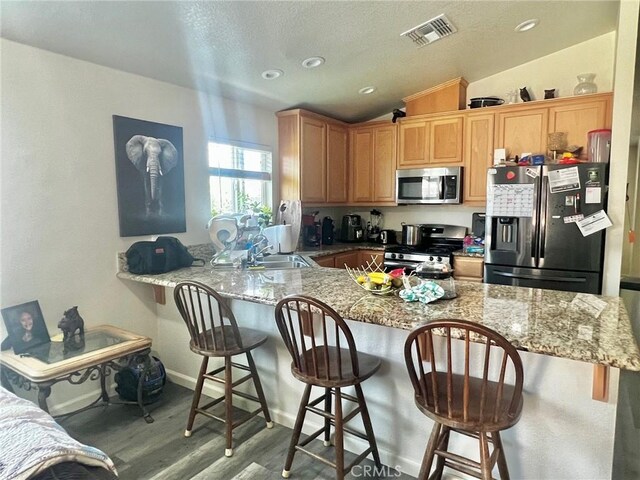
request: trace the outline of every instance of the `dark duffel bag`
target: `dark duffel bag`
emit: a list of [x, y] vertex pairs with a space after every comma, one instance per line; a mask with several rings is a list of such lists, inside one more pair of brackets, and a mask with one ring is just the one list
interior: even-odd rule
[[161, 236], [154, 241], [140, 241], [133, 244], [126, 252], [128, 271], [135, 274], [160, 274], [186, 267], [190, 267], [195, 262], [201, 262], [204, 266], [204, 260], [195, 258], [190, 254], [185, 246], [175, 237]]

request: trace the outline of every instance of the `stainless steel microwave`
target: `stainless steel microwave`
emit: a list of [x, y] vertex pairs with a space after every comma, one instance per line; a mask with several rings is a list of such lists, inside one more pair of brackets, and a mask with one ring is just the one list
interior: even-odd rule
[[462, 167], [445, 168], [435, 168], [400, 170], [396, 170], [396, 201], [400, 204], [460, 204], [462, 200]]

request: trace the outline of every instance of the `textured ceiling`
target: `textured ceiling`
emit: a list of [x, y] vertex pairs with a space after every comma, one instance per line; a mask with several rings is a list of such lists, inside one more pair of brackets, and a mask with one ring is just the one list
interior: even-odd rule
[[[341, 1], [130, 2], [126, 1], [106, 2], [13, 1], [1, 0], [0, 5], [0, 36], [11, 40], [125, 71], [247, 102], [274, 110], [300, 106], [349, 121], [371, 119], [402, 105], [401, 98], [461, 75], [471, 82], [614, 30], [617, 23], [618, 1], [598, 1]], [[458, 29], [456, 34], [419, 49], [399, 34], [444, 12]], [[314, 54], [326, 57], [326, 64], [314, 70], [303, 69], [300, 61]], [[540, 18], [539, 27], [523, 34], [514, 33], [515, 25], [528, 18]], [[283, 78], [270, 81], [261, 79], [260, 72], [274, 68], [285, 71]], [[373, 84], [379, 89], [371, 96], [358, 95], [358, 89]]]

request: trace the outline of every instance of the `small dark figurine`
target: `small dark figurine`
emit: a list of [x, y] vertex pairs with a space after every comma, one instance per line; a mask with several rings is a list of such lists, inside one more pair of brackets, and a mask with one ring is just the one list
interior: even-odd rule
[[520, 98], [521, 98], [523, 102], [528, 102], [532, 100], [530, 95], [526, 87], [524, 87], [520, 89]]
[[64, 312], [63, 318], [59, 321], [58, 326], [63, 332], [63, 339], [65, 342], [75, 335], [76, 330], [79, 330], [79, 335], [84, 337], [84, 321], [78, 311], [78, 307], [75, 306]]
[[83, 335], [78, 336], [72, 336], [63, 342], [63, 354], [68, 354], [72, 352], [83, 350], [85, 346], [85, 340]]
[[544, 99], [551, 99], [555, 98], [555, 90], [557, 89], [545, 89], [544, 92]]

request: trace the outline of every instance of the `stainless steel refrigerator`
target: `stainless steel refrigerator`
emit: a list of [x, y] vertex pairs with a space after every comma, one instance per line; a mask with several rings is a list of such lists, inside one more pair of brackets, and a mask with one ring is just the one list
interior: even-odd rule
[[584, 237], [574, 221], [582, 216], [587, 217], [603, 209], [606, 204], [606, 163], [590, 163], [574, 165], [554, 165], [519, 167], [497, 167], [488, 169], [486, 230], [485, 237], [485, 282], [489, 283], [581, 292], [599, 294], [601, 290], [604, 240], [604, 229]]

